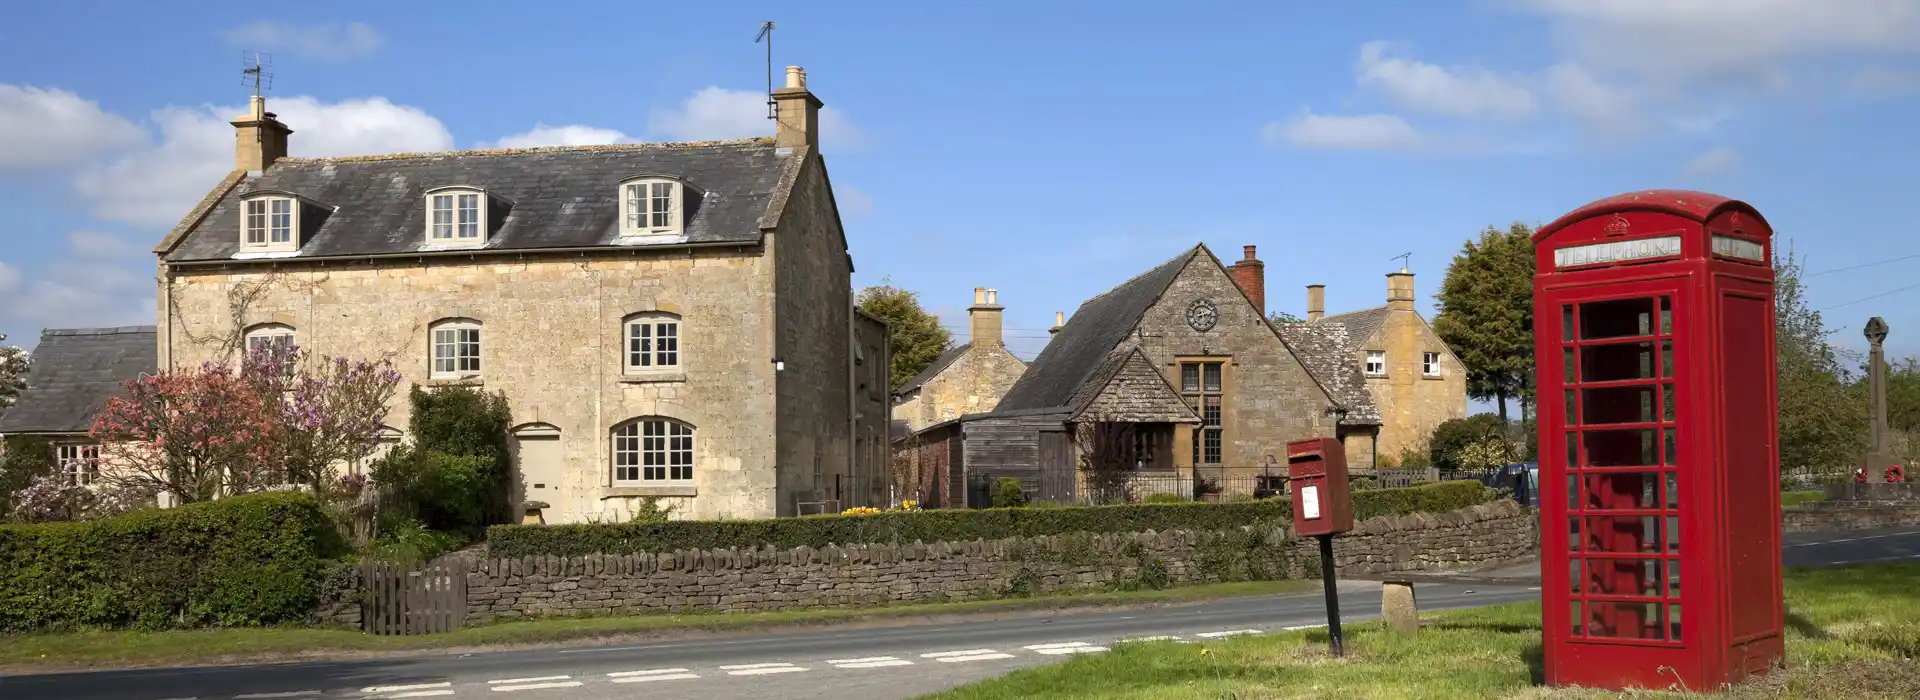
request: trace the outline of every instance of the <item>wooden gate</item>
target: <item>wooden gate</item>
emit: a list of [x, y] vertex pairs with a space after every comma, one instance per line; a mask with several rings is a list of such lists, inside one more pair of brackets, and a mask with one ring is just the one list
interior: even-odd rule
[[1039, 433], [1038, 450], [1039, 481], [1038, 486], [1038, 500], [1066, 504], [1075, 503], [1078, 471], [1075, 462], [1069, 433], [1064, 431], [1043, 431]]
[[362, 631], [379, 635], [413, 635], [446, 632], [460, 628], [467, 611], [467, 562], [460, 559], [450, 559], [437, 563], [364, 561], [361, 565]]

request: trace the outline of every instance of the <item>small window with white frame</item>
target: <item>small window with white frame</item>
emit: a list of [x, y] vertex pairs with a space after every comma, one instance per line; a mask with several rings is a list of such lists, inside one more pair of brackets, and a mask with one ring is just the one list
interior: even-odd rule
[[693, 483], [694, 457], [692, 426], [672, 419], [651, 417], [627, 421], [615, 427], [612, 433], [612, 482], [616, 485], [636, 486], [659, 485], [684, 485]]
[[430, 356], [431, 366], [430, 377], [438, 379], [448, 379], [478, 376], [481, 372], [481, 324], [473, 320], [460, 319], [444, 321], [434, 324], [430, 331]]
[[645, 178], [622, 183], [620, 191], [621, 224], [620, 233], [622, 237], [678, 234], [683, 231], [682, 215], [683, 184], [674, 180], [662, 178]]
[[241, 249], [245, 252], [290, 252], [298, 249], [298, 234], [299, 202], [290, 196], [258, 196], [242, 200], [242, 228]]
[[625, 353], [624, 369], [629, 373], [645, 373], [677, 370], [681, 368], [681, 324], [678, 315], [662, 312], [635, 314], [624, 321]]
[[1422, 359], [1422, 376], [1433, 377], [1441, 376], [1441, 364], [1440, 353], [1434, 352], [1424, 352]]
[[1386, 372], [1386, 355], [1384, 351], [1367, 351], [1366, 356], [1365, 369], [1365, 373], [1370, 376], [1384, 376]]
[[63, 443], [56, 446], [56, 456], [61, 476], [65, 483], [71, 486], [90, 486], [97, 480], [100, 460], [100, 445], [92, 443]]
[[427, 245], [438, 247], [478, 246], [485, 244], [485, 229], [487, 198], [483, 192], [473, 188], [457, 187], [429, 191], [426, 196], [427, 216]]

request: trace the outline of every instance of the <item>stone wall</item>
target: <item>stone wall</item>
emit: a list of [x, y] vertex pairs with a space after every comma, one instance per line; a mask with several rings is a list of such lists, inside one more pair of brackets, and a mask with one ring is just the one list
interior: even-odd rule
[[[1294, 538], [1285, 527], [1270, 530], [1062, 535], [989, 541], [862, 545], [825, 548], [692, 550], [656, 554], [482, 560], [469, 576], [469, 622], [556, 615], [722, 611], [739, 612], [971, 599], [1139, 586], [1152, 587], [1223, 581], [1317, 577], [1317, 540]], [[1357, 524], [1353, 532], [1335, 540], [1340, 571], [1355, 576], [1396, 570], [1478, 569], [1531, 554], [1536, 517], [1508, 499], [1447, 513], [1374, 518]]]
[[796, 502], [832, 499], [834, 483], [848, 475], [854, 451], [850, 353], [852, 301], [850, 258], [828, 188], [824, 164], [816, 153], [807, 153], [773, 238], [775, 266], [775, 328], [772, 352], [759, 361], [766, 365], [777, 359], [785, 364], [776, 374], [777, 412], [775, 435], [779, 483], [775, 512], [781, 516], [796, 515]]
[[[1222, 462], [1231, 476], [1258, 473], [1269, 455], [1285, 465], [1287, 441], [1333, 433], [1330, 399], [1278, 337], [1217, 259], [1209, 255], [1195, 255], [1154, 305], [1144, 313], [1136, 328], [1144, 352], [1177, 391], [1180, 387], [1179, 360], [1223, 361]], [[1216, 324], [1206, 332], [1196, 331], [1187, 320], [1188, 309], [1201, 298], [1210, 301], [1219, 313]], [[1191, 429], [1178, 429], [1173, 457], [1183, 469], [1192, 466]]]
[[1920, 525], [1920, 501], [1904, 502], [1850, 503], [1825, 502], [1784, 509], [1782, 527], [1784, 532], [1811, 532], [1906, 527]]

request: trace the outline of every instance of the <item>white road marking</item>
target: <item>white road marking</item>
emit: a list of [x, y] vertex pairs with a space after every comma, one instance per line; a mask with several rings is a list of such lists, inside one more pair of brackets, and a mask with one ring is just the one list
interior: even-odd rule
[[931, 659], [952, 663], [1015, 658], [1010, 654], [1001, 653], [992, 649], [976, 649], [970, 650], [941, 652], [922, 654], [920, 658]]
[[1525, 590], [1533, 591], [1537, 591], [1542, 590], [1541, 587], [1529, 587]]
[[728, 672], [728, 675], [741, 676], [750, 676], [802, 672], [807, 671], [807, 668], [799, 667], [789, 663], [764, 663], [756, 664], [725, 666], [721, 666], [720, 669]]
[[442, 682], [440, 683], [388, 686], [370, 687], [360, 690], [364, 694], [382, 694], [443, 688], [451, 687], [451, 682]]
[[386, 696], [391, 700], [398, 700], [402, 699], [453, 695], [456, 691], [449, 689], [444, 689], [440, 690], [430, 690], [407, 692]]
[[554, 689], [578, 687], [584, 685], [581, 681], [567, 681], [563, 682], [552, 682], [517, 685], [491, 685], [490, 690], [497, 692], [511, 692], [529, 690]]
[[1240, 635], [1255, 634], [1260, 634], [1262, 630], [1250, 629], [1243, 629], [1239, 630], [1234, 630], [1205, 633], [1200, 633], [1194, 636], [1203, 638], [1214, 639]]
[[305, 690], [292, 692], [270, 693], [246, 694], [234, 696], [234, 700], [267, 700], [277, 698], [284, 698], [314, 696], [323, 694], [318, 690]]
[[496, 680], [490, 680], [486, 682], [491, 685], [518, 684], [540, 683], [540, 682], [569, 680], [571, 676], [562, 675], [558, 676], [536, 677], [525, 678]]
[[1141, 643], [1168, 641], [1183, 641], [1180, 637], [1168, 635], [1160, 635], [1122, 639], [1117, 641], [1116, 644]]
[[632, 683], [697, 679], [701, 677], [685, 668], [670, 668], [638, 671], [608, 673], [607, 676], [615, 683]]
[[1316, 624], [1293, 626], [1281, 628], [1284, 631], [1295, 631], [1327, 627], [1324, 623], [1320, 624]]
[[1057, 655], [1101, 652], [1108, 651], [1106, 647], [1095, 646], [1082, 642], [1061, 643], [1028, 646], [1024, 649], [1044, 655]]
[[914, 665], [911, 661], [889, 656], [869, 657], [854, 659], [830, 660], [826, 662], [838, 668], [845, 669], [861, 669], [903, 666]]

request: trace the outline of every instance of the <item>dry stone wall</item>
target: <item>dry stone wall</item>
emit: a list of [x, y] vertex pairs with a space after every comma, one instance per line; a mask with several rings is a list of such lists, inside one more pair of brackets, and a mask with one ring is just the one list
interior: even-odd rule
[[[1075, 534], [987, 541], [857, 545], [790, 549], [712, 549], [618, 556], [540, 557], [480, 560], [469, 575], [468, 622], [555, 615], [766, 611], [958, 600], [1132, 587], [1158, 587], [1233, 580], [1263, 580], [1317, 576], [1317, 541], [1296, 538], [1283, 527], [1222, 532]], [[1358, 523], [1354, 531], [1336, 540], [1336, 556], [1343, 575], [1374, 574], [1397, 570], [1473, 569], [1525, 556], [1534, 550], [1536, 516], [1507, 499], [1448, 513], [1380, 517]]]

